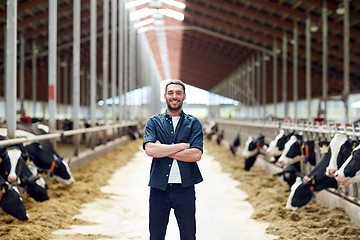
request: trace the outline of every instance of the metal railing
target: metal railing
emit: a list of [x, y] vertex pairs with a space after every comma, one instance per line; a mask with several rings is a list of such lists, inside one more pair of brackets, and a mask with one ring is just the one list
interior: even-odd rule
[[59, 139], [63, 137], [71, 136], [76, 135], [87, 133], [97, 132], [102, 131], [113, 129], [123, 128], [124, 127], [138, 125], [140, 121], [122, 121], [124, 122], [106, 125], [87, 128], [82, 128], [71, 130], [63, 131], [59, 131], [42, 135], [38, 135], [26, 137], [22, 137], [10, 139], [8, 139], [0, 141], [0, 146], [4, 146], [24, 143], [27, 142], [32, 142], [44, 140], [55, 139]]

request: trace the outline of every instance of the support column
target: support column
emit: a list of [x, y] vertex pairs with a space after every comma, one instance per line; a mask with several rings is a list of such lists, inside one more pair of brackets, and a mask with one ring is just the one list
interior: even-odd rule
[[[73, 21], [73, 80], [73, 92], [72, 90], [73, 96], [73, 129], [78, 129], [79, 127], [80, 100], [80, 41], [81, 27], [80, 23], [81, 11], [81, 0], [74, 0], [73, 2], [74, 6], [73, 10], [74, 14]], [[74, 155], [78, 157], [79, 151], [79, 135], [75, 135], [74, 138], [75, 146], [74, 151]]]
[[37, 57], [38, 51], [37, 49], [35, 40], [32, 40], [32, 109], [32, 117], [36, 117], [36, 108], [37, 90]]
[[277, 103], [278, 101], [277, 97], [278, 93], [277, 91], [278, 85], [278, 72], [277, 74], [278, 68], [278, 61], [277, 56], [278, 52], [277, 47], [277, 39], [274, 39], [273, 46], [273, 95], [274, 113], [274, 117], [278, 117], [277, 112]]
[[323, 0], [322, 19], [322, 60], [323, 64], [322, 69], [322, 96], [324, 103], [324, 116], [326, 120], [327, 118], [327, 107], [328, 87], [328, 26], [327, 5], [327, 0]]
[[69, 90], [69, 63], [68, 59], [65, 59], [64, 62], [64, 81], [63, 86], [64, 90], [63, 95], [64, 93], [64, 114], [65, 118], [67, 118], [68, 112], [69, 96], [68, 98]]
[[25, 114], [24, 104], [25, 94], [25, 42], [24, 35], [22, 32], [20, 35], [20, 97], [21, 105], [20, 110]]
[[124, 50], [123, 46], [124, 38], [124, 16], [125, 12], [124, 1], [119, 1], [119, 15], [118, 19], [119, 23], [118, 40], [118, 68], [118, 86], [119, 106], [119, 120], [121, 121], [123, 118], [123, 112], [122, 101], [121, 101], [123, 93], [123, 75], [124, 77], [123, 70], [124, 72], [123, 67], [124, 61], [123, 54]]
[[[90, 113], [91, 125], [92, 127], [96, 126], [95, 121], [96, 121], [95, 117], [96, 111], [97, 89], [96, 87], [97, 71], [97, 15], [97, 7], [96, 0], [91, 0], [90, 5], [90, 15], [91, 13], [90, 22]], [[91, 147], [94, 148], [95, 146], [95, 134], [92, 134], [91, 143]]]
[[116, 76], [117, 72], [116, 65], [116, 57], [117, 51], [116, 53], [117, 44], [116, 40], [117, 22], [117, 0], [111, 0], [111, 87], [112, 107], [112, 119], [114, 124], [116, 120], [116, 111], [115, 107], [116, 89], [117, 91], [116, 84]]
[[7, 0], [7, 4], [6, 31], [6, 66], [5, 70], [6, 94], [5, 93], [6, 101], [6, 116], [8, 135], [9, 138], [15, 138], [16, 124], [16, 108], [17, 86], [17, 73], [16, 69], [17, 63], [17, 9], [17, 1]]
[[250, 113], [251, 105], [251, 90], [250, 85], [251, 79], [250, 75], [251, 71], [251, 63], [249, 59], [248, 58], [246, 65], [246, 87], [247, 105], [247, 118], [249, 118], [251, 117]]
[[294, 25], [293, 38], [294, 42], [293, 49], [293, 92], [294, 110], [294, 120], [296, 121], [298, 118], [298, 26], [296, 22]]
[[256, 101], [257, 109], [257, 118], [260, 119], [261, 117], [260, 107], [261, 101], [261, 67], [262, 63], [261, 58], [261, 52], [258, 52], [257, 55], [257, 61], [256, 59], [257, 65], [256, 63], [257, 70], [257, 74], [256, 93], [256, 97], [257, 103]]
[[48, 96], [49, 118], [49, 124], [50, 132], [56, 131], [56, 121], [57, 105], [56, 101], [57, 85], [57, 45], [57, 0], [49, 0], [49, 42], [48, 46], [49, 50], [48, 61]]
[[252, 55], [251, 60], [251, 84], [250, 88], [251, 94], [251, 100], [252, 118], [255, 118], [256, 112], [255, 107], [256, 103], [255, 94], [255, 81], [256, 83], [255, 75], [256, 71], [255, 73], [256, 66], [255, 68], [255, 55]]
[[129, 51], [129, 30], [128, 32], [129, 26], [128, 11], [125, 10], [124, 19], [124, 117], [127, 121], [128, 119], [128, 103], [127, 94], [129, 90], [128, 88], [129, 76], [128, 72], [129, 72], [128, 66], [129, 64], [129, 59], [128, 55]]
[[266, 106], [267, 102], [267, 97], [266, 93], [267, 89], [267, 78], [266, 61], [266, 53], [267, 52], [263, 51], [262, 56], [262, 90], [263, 108], [263, 115], [265, 119], [267, 116]]
[[103, 65], [102, 67], [103, 71], [103, 99], [104, 103], [103, 108], [103, 118], [105, 122], [105, 126], [107, 123], [107, 113], [108, 107], [107, 103], [108, 95], [108, 67], [109, 69], [108, 63], [108, 59], [109, 53], [108, 55], [109, 41], [109, 0], [103, 0], [103, 15], [104, 13], [103, 20], [103, 57], [102, 61]]
[[310, 32], [311, 24], [310, 16], [311, 15], [307, 14], [306, 23], [306, 96], [307, 100], [308, 116], [308, 121], [311, 121], [311, 30]]
[[287, 34], [285, 30], [284, 30], [283, 34], [282, 49], [283, 47], [282, 54], [282, 92], [284, 108], [284, 117], [287, 116], [288, 116], [288, 110], [287, 91]]
[[343, 4], [345, 9], [344, 18], [344, 49], [344, 73], [343, 71], [344, 77], [344, 82], [343, 97], [345, 108], [345, 117], [344, 115], [345, 124], [349, 123], [349, 110], [348, 101], [350, 90], [350, 47], [349, 49], [350, 43], [350, 17], [349, 4], [349, 0], [344, 0]]

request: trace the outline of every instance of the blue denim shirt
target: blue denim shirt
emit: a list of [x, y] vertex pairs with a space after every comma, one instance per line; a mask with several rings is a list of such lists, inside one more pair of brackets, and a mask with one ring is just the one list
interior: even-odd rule
[[[203, 151], [203, 135], [202, 126], [198, 118], [183, 112], [180, 114], [180, 118], [174, 133], [172, 121], [172, 117], [165, 111], [164, 113], [153, 116], [147, 121], [145, 128], [145, 137], [143, 143], [143, 149], [145, 149], [145, 144], [149, 142], [155, 143], [158, 139], [162, 144], [189, 143], [191, 148], [197, 148]], [[150, 177], [149, 186], [155, 188], [166, 190], [170, 171], [174, 159], [167, 157], [162, 158], [153, 158], [150, 171]], [[196, 162], [188, 162], [178, 161], [179, 168], [182, 182], [182, 187], [188, 187], [203, 181], [200, 171]]]

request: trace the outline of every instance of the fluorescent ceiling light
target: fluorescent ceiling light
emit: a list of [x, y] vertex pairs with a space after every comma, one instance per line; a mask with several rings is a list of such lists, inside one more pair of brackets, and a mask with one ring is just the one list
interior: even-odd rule
[[146, 26], [139, 28], [137, 32], [140, 33], [146, 32], [150, 30], [153, 30], [154, 28], [154, 26], [152, 25], [148, 26]]
[[319, 26], [317, 25], [312, 25], [310, 28], [311, 32], [317, 32], [319, 30]]
[[129, 9], [132, 8], [139, 6], [146, 3], [151, 2], [151, 0], [137, 0], [129, 2], [128, 1], [125, 5], [125, 8]]
[[173, 18], [177, 20], [183, 21], [184, 19], [184, 14], [170, 9], [158, 9], [158, 12], [163, 15]]
[[156, 13], [157, 11], [156, 9], [144, 8], [142, 8], [142, 9], [134, 11], [130, 13], [130, 19], [131, 21], [138, 20], [142, 18], [150, 16]]
[[171, 5], [178, 8], [183, 9], [187, 8], [186, 7], [186, 3], [185, 5], [184, 3], [172, 0], [160, 0], [163, 2], [169, 5]]
[[340, 7], [336, 9], [336, 13], [339, 15], [344, 15], [345, 11], [345, 8], [344, 7]]
[[158, 9], [142, 8], [142, 9], [134, 11], [130, 13], [130, 19], [131, 21], [138, 20], [142, 18], [143, 18], [154, 15], [155, 14], [159, 14], [167, 16], [173, 18], [177, 20], [183, 21], [184, 19], [184, 14], [170, 9]]
[[155, 22], [154, 18], [149, 18], [151, 19], [147, 19], [143, 21], [135, 23], [134, 25], [134, 29], [135, 28], [143, 27], [144, 26]]
[[[158, 1], [146, 0], [133, 0], [135, 1], [127, 2], [124, 7], [128, 9], [133, 8], [147, 3], [152, 2], [156, 3]], [[186, 8], [186, 4], [173, 0], [161, 0], [161, 2], [165, 3], [172, 6], [182, 9], [184, 9]]]

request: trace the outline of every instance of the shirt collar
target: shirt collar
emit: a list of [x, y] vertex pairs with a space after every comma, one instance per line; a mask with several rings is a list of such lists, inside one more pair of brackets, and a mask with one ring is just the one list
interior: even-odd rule
[[[170, 119], [173, 117], [167, 113], [167, 110], [165, 110], [165, 116]], [[185, 114], [183, 110], [182, 110], [179, 116], [181, 117], [179, 118], [183, 118]]]

